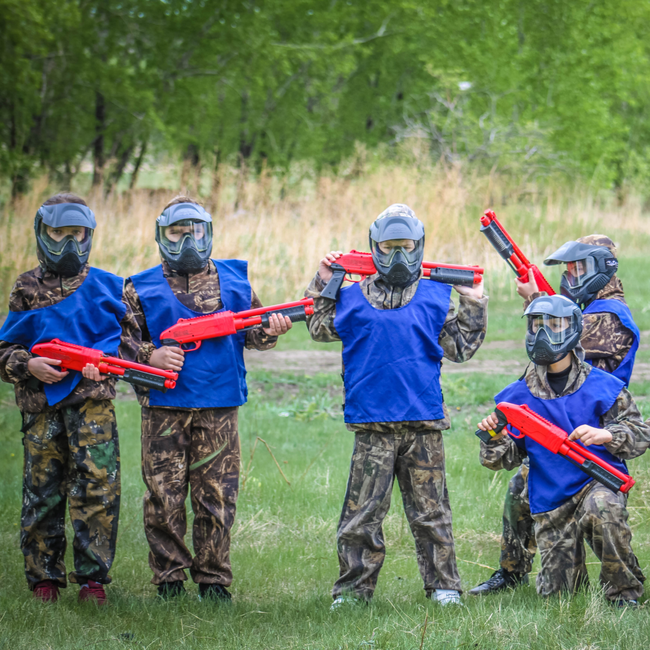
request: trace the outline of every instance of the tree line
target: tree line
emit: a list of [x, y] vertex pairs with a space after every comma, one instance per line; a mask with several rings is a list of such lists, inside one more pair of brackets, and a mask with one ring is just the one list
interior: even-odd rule
[[10, 179], [14, 196], [25, 191], [33, 175], [46, 171], [65, 187], [79, 171], [82, 161], [92, 160], [93, 184], [113, 188], [126, 174], [133, 186], [145, 156], [160, 151], [197, 166], [244, 163], [253, 168], [286, 169], [293, 160], [310, 160], [318, 167], [336, 167], [359, 142], [372, 149], [381, 145], [389, 154], [404, 138], [419, 137], [433, 158], [473, 160], [492, 169], [526, 166], [528, 170], [568, 169], [616, 184], [650, 170], [648, 109], [650, 97], [649, 0], [174, 0], [0, 0], [0, 174]]

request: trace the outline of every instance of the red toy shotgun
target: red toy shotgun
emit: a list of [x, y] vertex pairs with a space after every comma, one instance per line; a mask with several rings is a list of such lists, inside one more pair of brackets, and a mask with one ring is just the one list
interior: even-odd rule
[[35, 344], [30, 352], [39, 356], [62, 361], [58, 368], [62, 371], [69, 370], [82, 371], [85, 366], [90, 363], [99, 369], [100, 373], [113, 375], [129, 383], [166, 392], [167, 389], [174, 389], [178, 377], [178, 373], [105, 355], [102, 351], [64, 342], [54, 338], [51, 342]]
[[[333, 273], [332, 277], [321, 293], [321, 297], [336, 299], [341, 286], [347, 275], [357, 275], [365, 277], [377, 273], [371, 254], [354, 250], [341, 256], [330, 267]], [[470, 286], [481, 282], [484, 269], [477, 266], [466, 266], [427, 262], [423, 262], [422, 266], [424, 270], [423, 275], [435, 281], [447, 284]]]
[[243, 330], [259, 325], [269, 327], [269, 315], [275, 313], [281, 315], [288, 316], [292, 322], [305, 321], [307, 316], [313, 314], [313, 298], [305, 298], [298, 301], [239, 312], [225, 311], [189, 319], [181, 319], [175, 324], [163, 331], [160, 336], [161, 344], [169, 346], [182, 346], [189, 343], [194, 343], [195, 347], [183, 348], [186, 352], [199, 350], [202, 340], [231, 335]]
[[503, 259], [507, 262], [517, 275], [520, 281], [528, 283], [528, 273], [531, 268], [539, 290], [551, 295], [556, 293], [538, 268], [528, 260], [497, 219], [494, 211], [487, 210], [481, 218], [481, 231]]
[[509, 432], [513, 437], [518, 438], [528, 437], [553, 453], [564, 456], [578, 465], [581, 470], [613, 491], [627, 493], [635, 485], [635, 480], [630, 476], [620, 471], [576, 442], [568, 440], [568, 434], [533, 411], [526, 405], [517, 405], [501, 401], [497, 406], [495, 412], [499, 423], [493, 432], [477, 430], [476, 434], [482, 441], [487, 442], [495, 435], [501, 432], [507, 424], [521, 432], [519, 436]]

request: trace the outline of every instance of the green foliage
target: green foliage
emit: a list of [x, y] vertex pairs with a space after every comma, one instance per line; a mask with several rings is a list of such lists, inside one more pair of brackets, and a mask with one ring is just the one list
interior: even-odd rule
[[36, 167], [50, 171], [65, 187], [89, 156], [94, 161], [93, 183], [113, 187], [128, 170], [134, 181], [145, 153], [158, 150], [180, 155], [195, 172], [223, 161], [247, 161], [259, 171], [265, 164], [286, 169], [291, 161], [308, 159], [320, 166], [338, 166], [361, 143], [371, 148], [417, 137], [431, 157], [477, 161], [495, 171], [522, 174], [581, 171], [601, 184], [641, 179], [650, 146], [648, 32], [649, 0], [528, 0], [390, 1], [236, 0], [213, 1], [161, 0], [0, 0], [3, 21], [0, 31], [0, 172], [11, 177], [14, 193], [22, 192]]

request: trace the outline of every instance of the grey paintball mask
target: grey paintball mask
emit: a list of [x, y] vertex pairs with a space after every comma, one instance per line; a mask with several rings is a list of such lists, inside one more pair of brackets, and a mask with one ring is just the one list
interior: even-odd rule
[[74, 203], [63, 203], [40, 207], [36, 215], [34, 225], [39, 258], [46, 269], [52, 273], [65, 277], [71, 277], [79, 273], [88, 260], [92, 245], [93, 232], [96, 227], [96, 220], [93, 211], [85, 205]]
[[[370, 227], [369, 238], [372, 256], [377, 271], [388, 284], [397, 287], [407, 287], [416, 281], [419, 276], [424, 253], [424, 226], [409, 207], [403, 204], [393, 204], [382, 213]], [[378, 245], [393, 240], [409, 240], [414, 242], [414, 247], [409, 250], [410, 246], [392, 246], [384, 250]]]
[[527, 353], [531, 361], [540, 366], [547, 366], [562, 359], [579, 344], [583, 326], [582, 312], [576, 303], [563, 295], [542, 296], [534, 300], [524, 312], [524, 316], [528, 319], [525, 343]]
[[212, 216], [200, 206], [192, 203], [179, 203], [164, 210], [156, 222], [156, 240], [159, 246], [161, 256], [173, 270], [182, 275], [186, 275], [199, 272], [207, 265], [212, 249]]
[[553, 254], [544, 260], [545, 265], [567, 264], [567, 270], [563, 273], [560, 286], [561, 294], [569, 298], [579, 305], [585, 305], [592, 301], [598, 292], [606, 286], [618, 269], [618, 261], [613, 253], [606, 247], [573, 241], [566, 243]]

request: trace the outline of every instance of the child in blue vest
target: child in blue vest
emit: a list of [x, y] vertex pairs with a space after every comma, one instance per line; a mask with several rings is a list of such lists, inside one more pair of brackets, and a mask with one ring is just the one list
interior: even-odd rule
[[17, 403], [23, 419], [25, 465], [21, 527], [21, 543], [28, 583], [35, 597], [45, 602], [58, 600], [59, 589], [66, 587], [65, 559], [65, 509], [67, 500], [72, 523], [74, 568], [69, 580], [81, 585], [79, 599], [107, 602], [103, 585], [111, 582], [109, 571], [114, 560], [120, 501], [120, 465], [117, 429], [112, 401], [115, 397], [115, 380], [100, 376], [98, 370], [89, 364], [82, 373], [57, 371], [60, 361], [33, 356], [29, 351], [34, 344], [56, 338], [134, 360], [140, 345], [140, 332], [130, 309], [123, 300], [123, 279], [87, 265], [96, 223], [94, 214], [82, 199], [72, 194], [59, 194], [46, 201], [35, 216], [38, 267], [18, 277], [10, 297], [8, 316], [0, 333], [0, 377], [14, 385]]
[[[618, 267], [617, 250], [613, 241], [604, 235], [593, 234], [565, 244], [545, 260], [546, 265], [567, 264], [561, 282], [561, 292], [579, 305], [584, 305], [582, 334], [580, 342], [586, 362], [619, 378], [629, 385], [640, 338], [639, 330], [626, 303], [622, 284], [616, 273]], [[530, 514], [527, 483], [529, 461], [525, 461], [509, 482], [503, 510], [500, 567], [490, 578], [470, 591], [471, 595], [485, 595], [518, 586], [526, 582], [536, 553], [534, 522]], [[527, 283], [516, 280], [518, 293], [525, 299], [524, 310], [535, 299], [546, 294], [540, 293], [531, 270]]]
[[[160, 597], [168, 598], [185, 594], [186, 568], [199, 586], [199, 597], [220, 601], [231, 600], [228, 588], [233, 580], [230, 559], [230, 531], [234, 522], [239, 483], [240, 451], [237, 422], [238, 409], [247, 399], [243, 351], [245, 347], [266, 350], [275, 346], [278, 337], [292, 327], [289, 319], [271, 315], [269, 329], [256, 328], [230, 336], [204, 341], [199, 351], [186, 353], [180, 348], [160, 346], [160, 333], [181, 318], [190, 318], [226, 310], [237, 312], [262, 306], [249, 284], [246, 261], [211, 259], [212, 239], [212, 217], [199, 205], [186, 197], [177, 197], [165, 207], [156, 224], [156, 233], [162, 264], [129, 278], [125, 292], [142, 331], [143, 344], [138, 360], [160, 368], [181, 371], [175, 389], [166, 393], [137, 390], [142, 410], [142, 472], [147, 489], [144, 499], [144, 524], [150, 549], [149, 562]], [[194, 558], [184, 542], [187, 526], [185, 502], [190, 487], [194, 515], [193, 534]]]
[[317, 341], [343, 341], [346, 427], [356, 433], [349, 480], [337, 533], [340, 575], [333, 588], [334, 608], [372, 598], [385, 554], [382, 523], [389, 509], [393, 483], [396, 477], [402, 493], [405, 512], [416, 543], [417, 557], [426, 595], [442, 605], [460, 603], [460, 579], [456, 565], [451, 514], [446, 482], [442, 431], [451, 427], [440, 387], [440, 370], [443, 357], [457, 363], [470, 359], [482, 343], [487, 326], [487, 298], [482, 295], [483, 286], [455, 288], [461, 294], [458, 314], [451, 299], [452, 287], [424, 279], [421, 270], [424, 247], [424, 226], [408, 206], [396, 203], [383, 212], [370, 227], [370, 244], [377, 273], [352, 286], [342, 289], [336, 301], [320, 295], [332, 274], [330, 266], [342, 253], [333, 251], [324, 258], [305, 295], [315, 298], [315, 311], [309, 322], [310, 335]]
[[[574, 591], [588, 582], [585, 560], [584, 539], [588, 542], [601, 562], [600, 581], [609, 600], [622, 606], [635, 606], [642, 593], [644, 577], [631, 547], [631, 535], [626, 507], [627, 497], [596, 482], [565, 458], [554, 454], [528, 438], [515, 439], [502, 432], [487, 443], [481, 443], [481, 463], [493, 470], [514, 468], [529, 458], [528, 494], [542, 566], [537, 579], [537, 592], [545, 597], [563, 590]], [[567, 297], [557, 296], [536, 298], [526, 310], [528, 325], [526, 348], [532, 363], [522, 378], [499, 393], [494, 401], [528, 405], [532, 410], [569, 433], [571, 439], [583, 444], [592, 452], [622, 471], [627, 471], [624, 460], [642, 455], [650, 444], [650, 428], [645, 424], [624, 382], [614, 376], [584, 362], [579, 344], [582, 327], [582, 314], [578, 306]], [[497, 422], [494, 413], [478, 424], [482, 430], [495, 429]]]

